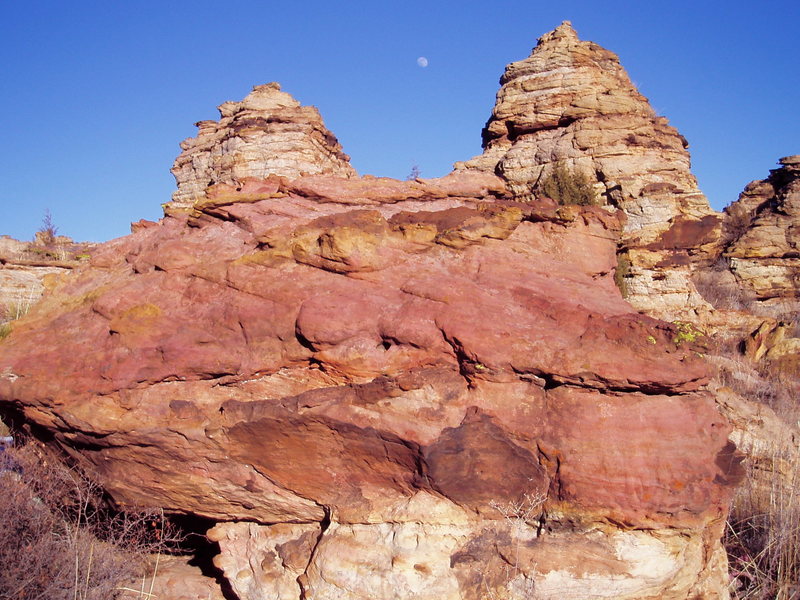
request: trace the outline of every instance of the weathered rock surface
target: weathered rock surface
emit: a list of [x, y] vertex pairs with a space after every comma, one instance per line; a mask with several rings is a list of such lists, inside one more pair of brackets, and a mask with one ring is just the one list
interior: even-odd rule
[[723, 237], [719, 246], [709, 251], [707, 261], [692, 266], [692, 280], [703, 297], [715, 310], [702, 315], [701, 325], [718, 336], [741, 342], [746, 357], [757, 363], [766, 364], [773, 372], [778, 371], [796, 378], [800, 371], [800, 339], [796, 338], [796, 323], [800, 310], [800, 304], [797, 283], [800, 279], [800, 252], [797, 247], [797, 229], [800, 222], [800, 157], [787, 157], [780, 160], [781, 167], [772, 171], [768, 179], [749, 183], [737, 201], [726, 208], [723, 215]]
[[490, 173], [468, 172], [420, 182], [318, 176], [220, 184], [189, 212], [138, 225], [134, 234], [97, 247], [89, 263], [53, 288], [0, 344], [0, 401], [51, 433], [55, 442], [98, 475], [115, 501], [201, 515], [220, 522], [209, 534], [222, 548], [216, 562], [242, 600], [261, 598], [483, 598], [488, 592], [510, 598], [724, 598], [728, 592], [719, 535], [739, 467], [725, 424], [705, 386], [710, 376], [704, 361], [670, 324], [639, 315], [622, 299], [613, 281], [620, 221], [602, 207], [560, 207], [547, 200], [520, 203], [507, 198], [503, 182]]
[[671, 320], [711, 309], [690, 282], [691, 263], [704, 256], [706, 247], [715, 245], [720, 238], [719, 216], [710, 208], [691, 172], [686, 140], [662, 116], [658, 116], [630, 80], [615, 54], [593, 43], [580, 40], [568, 21], [541, 38], [529, 58], [508, 65], [500, 81], [501, 86], [492, 115], [483, 131], [484, 154], [455, 166], [459, 169], [475, 169], [499, 174], [518, 198], [539, 194], [544, 181], [558, 165], [583, 174], [595, 183], [596, 202], [622, 208], [627, 216], [622, 239], [627, 299], [635, 308]]
[[276, 82], [254, 87], [252, 92], [241, 102], [226, 102], [218, 107], [221, 117], [220, 121], [200, 121], [198, 135], [181, 143], [182, 152], [177, 158], [172, 168], [178, 187], [170, 203], [165, 206], [169, 210], [181, 210], [205, 198], [205, 189], [212, 185], [222, 183], [235, 185], [245, 178], [265, 178], [270, 175], [293, 178], [306, 174], [333, 174], [353, 177], [355, 173], [336, 138], [325, 126], [316, 108], [302, 105], [290, 95], [282, 91]]
[[191, 565], [186, 557], [164, 555], [151, 558], [152, 565], [142, 579], [129, 582], [121, 587], [119, 600], [139, 600], [150, 597], [162, 600], [230, 600], [230, 597], [226, 597], [218, 584], [212, 578], [205, 575], [199, 567]]
[[787, 308], [797, 310], [800, 306], [797, 302], [800, 277], [800, 156], [791, 156], [780, 159], [780, 168], [773, 170], [767, 179], [750, 183], [737, 201], [725, 209], [725, 225], [729, 240], [723, 254], [739, 285], [765, 308], [773, 307], [773, 313], [786, 312]]

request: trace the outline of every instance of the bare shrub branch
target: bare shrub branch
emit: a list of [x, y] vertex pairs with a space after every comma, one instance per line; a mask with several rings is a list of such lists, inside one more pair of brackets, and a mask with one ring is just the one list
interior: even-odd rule
[[136, 577], [145, 569], [148, 554], [165, 552], [177, 537], [161, 512], [136, 512], [116, 513], [107, 506], [97, 485], [80, 472], [43, 453], [30, 443], [19, 448], [8, 449], [0, 454], [0, 563], [0, 600], [106, 600], [114, 598], [121, 592], [119, 585]]

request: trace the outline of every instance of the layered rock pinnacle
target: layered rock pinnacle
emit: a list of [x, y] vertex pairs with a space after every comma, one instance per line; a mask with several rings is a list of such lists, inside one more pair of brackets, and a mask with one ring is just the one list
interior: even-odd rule
[[691, 173], [686, 140], [662, 117], [656, 115], [646, 99], [636, 90], [615, 54], [594, 43], [580, 40], [569, 22], [542, 36], [529, 58], [507, 65], [492, 115], [483, 131], [485, 153], [459, 166], [494, 171], [503, 177], [517, 196], [530, 195], [554, 164], [563, 163], [586, 174], [595, 181], [598, 200], [622, 208], [628, 216], [626, 231], [643, 243], [653, 241], [678, 215], [701, 219], [712, 212]]
[[[687, 313], [710, 309], [691, 283], [688, 263], [698, 254], [697, 249], [719, 239], [719, 220], [700, 191], [691, 172], [686, 140], [662, 117], [657, 115], [633, 84], [615, 54], [594, 43], [580, 40], [569, 22], [541, 37], [529, 58], [507, 65], [492, 114], [483, 131], [484, 154], [464, 163], [456, 163], [456, 168], [494, 172], [503, 177], [516, 196], [524, 199], [541, 193], [542, 182], [559, 166], [581, 173], [594, 183], [596, 203], [619, 207], [627, 214], [622, 240], [627, 298], [637, 308], [667, 319], [685, 318]], [[681, 257], [664, 262], [664, 250]]]
[[739, 282], [759, 300], [769, 305], [796, 304], [797, 284], [800, 279], [800, 155], [780, 158], [780, 168], [773, 170], [767, 179], [750, 183], [737, 201], [726, 209], [725, 222], [726, 230], [730, 240], [723, 254], [728, 259], [731, 269]]
[[189, 207], [195, 202], [204, 198], [206, 189], [216, 183], [233, 184], [249, 178], [265, 178], [270, 175], [294, 178], [301, 175], [332, 174], [348, 177], [356, 174], [335, 136], [326, 128], [316, 108], [311, 106], [303, 106], [289, 94], [282, 92], [279, 84], [275, 82], [254, 87], [251, 93], [240, 102], [226, 102], [218, 107], [221, 117], [220, 121], [202, 121], [198, 123], [198, 136], [181, 142], [182, 153], [177, 157], [171, 170], [179, 187], [173, 195], [169, 208], [178, 209]]

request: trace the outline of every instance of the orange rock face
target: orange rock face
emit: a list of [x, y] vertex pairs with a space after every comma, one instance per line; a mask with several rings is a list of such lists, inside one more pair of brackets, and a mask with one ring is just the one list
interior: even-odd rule
[[[738, 474], [725, 422], [715, 410], [705, 364], [668, 324], [638, 315], [624, 302], [613, 282], [618, 219], [600, 208], [559, 207], [548, 201], [526, 204], [504, 199], [504, 185], [492, 175], [457, 174], [423, 183], [314, 177], [249, 183], [243, 190], [221, 190], [192, 212], [138, 225], [136, 233], [98, 247], [88, 265], [53, 290], [0, 345], [0, 398], [52, 433], [56, 442], [98, 474], [116, 501], [202, 515], [223, 522], [211, 531], [223, 551], [217, 561], [241, 598], [357, 598], [477, 598], [489, 588], [520, 597], [527, 587], [578, 598], [598, 582], [607, 582], [619, 598], [638, 598], [656, 587], [667, 598], [681, 598], [717, 577], [715, 532]], [[503, 567], [515, 545], [523, 549], [513, 574]], [[586, 551], [599, 559], [585, 564]]]

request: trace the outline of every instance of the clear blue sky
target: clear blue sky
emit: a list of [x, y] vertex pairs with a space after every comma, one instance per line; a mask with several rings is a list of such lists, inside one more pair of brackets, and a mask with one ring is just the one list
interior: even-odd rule
[[[255, 84], [277, 81], [303, 103], [316, 105], [359, 172], [404, 178], [415, 162], [427, 177], [446, 174], [454, 163], [480, 153], [480, 130], [489, 115], [505, 64], [526, 57], [539, 36], [569, 18], [582, 39], [590, 39], [617, 53], [642, 92], [689, 139], [695, 175], [716, 209], [730, 203], [749, 180], [765, 177], [780, 156], [800, 153], [800, 69], [797, 61], [800, 36], [800, 2], [632, 2], [484, 1], [325, 2], [213, 1], [39, 1], [4, 3], [0, 25], [1, 74], [0, 233], [30, 240], [48, 208], [61, 232], [78, 240], [105, 240], [128, 233], [131, 220], [158, 218], [175, 185], [169, 170], [183, 138], [195, 135], [194, 121], [217, 118], [216, 104], [243, 98]], [[417, 66], [418, 56], [428, 57], [428, 68]]]

